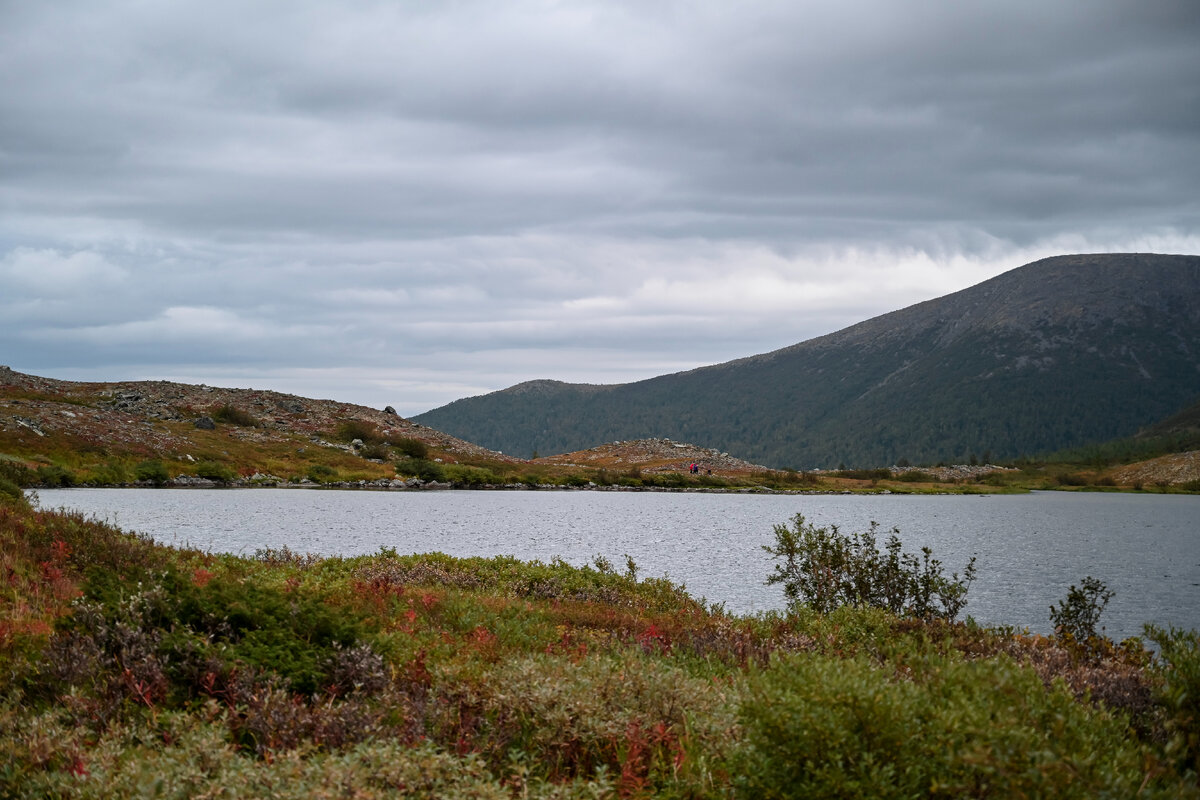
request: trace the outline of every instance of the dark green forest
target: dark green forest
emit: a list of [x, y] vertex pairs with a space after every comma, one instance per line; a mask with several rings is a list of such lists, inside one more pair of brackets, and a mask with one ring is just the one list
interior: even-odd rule
[[904, 460], [914, 463], [963, 462], [973, 458], [1018, 459], [1132, 436], [1200, 399], [1200, 256], [1066, 256], [1028, 265], [968, 290], [873, 319], [849, 329], [768, 354], [629, 384], [597, 386], [538, 381], [479, 397], [463, 399], [413, 418], [459, 437], [520, 457], [568, 452], [615, 440], [661, 436], [715, 448], [766, 466], [798, 469], [884, 466]]

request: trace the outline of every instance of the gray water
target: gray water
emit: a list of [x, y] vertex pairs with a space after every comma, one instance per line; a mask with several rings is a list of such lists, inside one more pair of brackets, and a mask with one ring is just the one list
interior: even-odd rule
[[739, 613], [783, 608], [781, 588], [763, 585], [773, 562], [760, 546], [773, 543], [773, 527], [800, 513], [817, 524], [837, 524], [845, 531], [862, 530], [876, 520], [884, 532], [897, 526], [906, 552], [929, 546], [949, 571], [960, 571], [970, 557], [977, 557], [978, 580], [971, 586], [966, 612], [981, 623], [1049, 633], [1049, 605], [1062, 601], [1070, 585], [1091, 574], [1116, 592], [1102, 619], [1107, 634], [1117, 639], [1140, 634], [1144, 623], [1200, 628], [1200, 496], [1054, 493], [995, 496], [819, 495], [802, 496], [564, 491], [467, 491], [389, 492], [254, 489], [234, 490], [66, 489], [40, 491], [41, 508], [73, 508], [167, 544], [248, 555], [267, 547], [331, 555], [370, 554], [386, 546], [405, 554], [438, 551], [457, 556], [511, 555], [524, 560], [560, 558], [579, 566], [602, 554], [623, 570], [625, 553], [633, 557], [643, 575], [668, 576], [695, 595]]

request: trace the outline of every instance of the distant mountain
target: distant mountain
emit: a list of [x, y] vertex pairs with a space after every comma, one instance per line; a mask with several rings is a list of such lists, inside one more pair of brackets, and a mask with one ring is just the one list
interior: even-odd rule
[[766, 354], [629, 384], [602, 386], [533, 381], [479, 397], [463, 399], [414, 417], [418, 422], [505, 453], [525, 457], [585, 449], [606, 441], [658, 437], [694, 442], [774, 467], [884, 466], [905, 459], [916, 463], [1009, 458], [1130, 436], [1200, 399], [1200, 255], [1105, 254], [1060, 256], [1029, 264], [962, 291], [871, 319], [847, 329]]

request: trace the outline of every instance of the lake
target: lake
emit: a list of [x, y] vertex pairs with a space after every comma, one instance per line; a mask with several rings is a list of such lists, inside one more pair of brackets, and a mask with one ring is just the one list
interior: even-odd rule
[[800, 513], [817, 524], [836, 524], [849, 533], [879, 521], [882, 535], [895, 526], [908, 553], [928, 545], [950, 572], [961, 570], [971, 556], [977, 556], [978, 579], [971, 587], [966, 612], [985, 625], [1006, 624], [1048, 634], [1050, 604], [1062, 602], [1070, 585], [1091, 574], [1116, 592], [1101, 621], [1114, 639], [1140, 634], [1144, 622], [1200, 628], [1200, 496], [1037, 492], [1026, 495], [771, 495], [579, 491], [422, 491], [394, 492], [263, 489], [209, 490], [151, 489], [60, 489], [39, 491], [41, 508], [73, 508], [167, 544], [248, 555], [267, 547], [331, 555], [370, 554], [386, 546], [402, 553], [441, 552], [457, 556], [511, 555], [526, 560], [556, 558], [579, 566], [602, 554], [623, 571], [626, 553], [634, 558], [643, 575], [668, 576], [694, 594], [740, 614], [783, 607], [781, 587], [763, 585], [773, 562], [760, 546], [773, 543], [773, 527]]

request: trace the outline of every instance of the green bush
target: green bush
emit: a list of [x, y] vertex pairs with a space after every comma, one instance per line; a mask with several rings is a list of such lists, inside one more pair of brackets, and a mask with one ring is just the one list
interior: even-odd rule
[[22, 488], [16, 484], [4, 477], [0, 475], [0, 502], [5, 502], [21, 504], [25, 504], [26, 500]]
[[681, 473], [673, 472], [651, 474], [641, 473], [641, 478], [643, 485], [664, 488], [682, 488], [688, 485], [688, 479]]
[[261, 425], [260, 421], [249, 412], [241, 408], [226, 403], [210, 414], [212, 419], [217, 422], [243, 427], [257, 427]]
[[503, 479], [492, 471], [482, 468], [466, 465], [453, 464], [443, 467], [442, 472], [445, 479], [459, 486], [497, 485], [503, 483]]
[[1178, 780], [1158, 774], [1129, 735], [1124, 719], [1078, 702], [1060, 683], [1047, 688], [1035, 672], [1002, 658], [962, 662], [925, 653], [921, 678], [916, 681], [865, 660], [809, 655], [780, 658], [754, 679], [739, 714], [744, 733], [735, 782], [741, 796], [756, 798], [1054, 797], [1059, 798], [1134, 797], [1144, 785], [1168, 793]]
[[110, 462], [94, 469], [85, 482], [90, 485], [101, 486], [110, 486], [126, 484], [130, 479], [130, 473], [124, 464], [117, 462]]
[[[217, 683], [234, 681], [238, 671], [276, 678], [304, 698], [328, 687], [352, 671], [352, 659], [363, 660], [363, 654], [351, 652], [366, 635], [361, 621], [345, 607], [332, 607], [321, 598], [302, 592], [286, 592], [236, 580], [213, 579], [211, 572], [203, 581], [171, 571], [157, 576], [153, 587], [132, 593], [116, 577], [96, 576], [89, 584], [90, 599], [80, 603], [55, 644], [46, 652], [41, 681], [50, 692], [63, 691], [64, 684], [103, 692], [115, 690], [162, 705], [217, 691]], [[122, 676], [131, 672], [141, 687]]]
[[341, 422], [337, 427], [334, 434], [334, 438], [340, 441], [351, 442], [357, 438], [365, 444], [377, 444], [382, 443], [383, 439], [374, 425], [362, 420], [352, 419]]
[[134, 470], [135, 476], [138, 481], [149, 482], [157, 486], [161, 486], [170, 480], [169, 473], [165, 465], [161, 460], [155, 459], [151, 459], [140, 462], [136, 465]]
[[576, 776], [592, 776], [602, 769], [622, 778], [622, 796], [649, 797], [648, 786], [667, 784], [673, 779], [686, 778], [690, 766], [684, 749], [719, 751], [733, 738], [735, 718], [714, 681], [694, 677], [667, 661], [637, 657], [587, 657], [577, 663], [541, 655], [515, 660], [499, 668], [483, 690], [485, 713], [496, 722], [481, 734], [492, 741], [482, 743], [485, 750], [499, 745], [531, 757], [540, 777], [557, 781]]
[[226, 483], [236, 479], [236, 473], [228, 466], [220, 462], [209, 460], [205, 460], [199, 462], [196, 466], [196, 475], [200, 477], [219, 482]]
[[446, 475], [443, 466], [436, 462], [424, 459], [409, 458], [398, 460], [395, 464], [395, 468], [398, 473], [415, 477], [428, 482], [446, 482]]
[[938, 618], [954, 620], [965, 605], [968, 589], [975, 576], [974, 557], [969, 560], [961, 580], [956, 573], [947, 579], [940, 561], [932, 558], [931, 548], [923, 547], [921, 558], [903, 552], [897, 529], [893, 529], [882, 553], [876, 544], [876, 523], [865, 533], [842, 534], [837, 526], [817, 527], [798, 514], [793, 518], [793, 526], [775, 525], [776, 544], [762, 546], [777, 562], [766, 584], [782, 583], [789, 603], [809, 606], [819, 613], [826, 613], [843, 605], [880, 607], [895, 613], [927, 619]]
[[1145, 626], [1146, 637], [1159, 646], [1162, 663], [1160, 670], [1160, 684], [1156, 699], [1166, 715], [1165, 727], [1169, 738], [1165, 754], [1180, 767], [1189, 771], [1193, 777], [1200, 773], [1200, 633], [1194, 630]]
[[336, 479], [337, 471], [333, 468], [324, 464], [316, 464], [309, 467], [307, 471], [307, 477], [311, 480], [317, 483], [322, 483], [329, 482]]
[[729, 481], [717, 475], [702, 474], [695, 477], [694, 480], [698, 485], [708, 488], [726, 488], [731, 485]]
[[398, 452], [412, 459], [428, 459], [429, 453], [429, 448], [427, 444], [421, 440], [409, 437], [402, 437], [390, 441]]
[[0, 477], [9, 481], [19, 487], [30, 487], [38, 483], [37, 473], [20, 461], [7, 456], [0, 456]]
[[1097, 627], [1102, 612], [1114, 594], [1103, 582], [1088, 575], [1083, 579], [1079, 588], [1071, 584], [1066, 598], [1062, 602], [1060, 606], [1050, 605], [1050, 620], [1057, 636], [1086, 650], [1094, 650], [1100, 637]]
[[364, 459], [386, 461], [390, 454], [386, 445], [381, 443], [375, 444], [366, 444], [357, 451], [358, 455]]
[[70, 470], [59, 465], [44, 465], [37, 468], [37, 480], [40, 485], [51, 488], [64, 487], [70, 487], [76, 485], [77, 481], [75, 474]]

